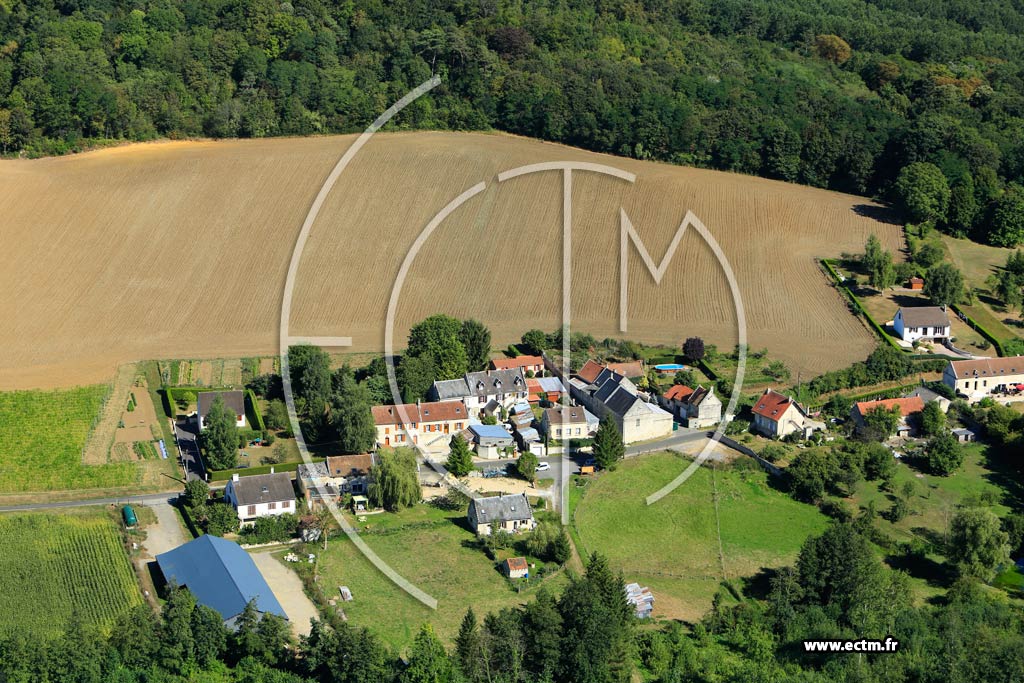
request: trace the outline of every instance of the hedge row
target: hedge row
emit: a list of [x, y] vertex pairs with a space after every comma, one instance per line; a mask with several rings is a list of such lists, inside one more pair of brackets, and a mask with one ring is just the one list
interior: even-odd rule
[[880, 398], [893, 398], [898, 397], [907, 392], [912, 391], [922, 386], [920, 382], [914, 382], [897, 386], [849, 396], [847, 398], [854, 402], [858, 402], [872, 400]]
[[[291, 462], [282, 464], [270, 465], [264, 465], [253, 467], [229, 469], [227, 470], [209, 470], [210, 481], [226, 481], [231, 479], [233, 474], [239, 474], [239, 476], [251, 476], [270, 473], [272, 467], [275, 472], [295, 472], [298, 466], [304, 463], [298, 462]], [[314, 462], [322, 462], [325, 460], [314, 460]]]
[[1002, 343], [994, 335], [961, 310], [959, 306], [954, 304], [951, 307], [955, 313], [973, 329], [979, 333], [995, 347], [997, 354], [1001, 357], [1006, 356]]
[[856, 312], [862, 316], [867, 321], [869, 325], [884, 342], [902, 352], [908, 351], [898, 344], [892, 336], [888, 334], [885, 330], [862, 305], [856, 295], [845, 285], [843, 280], [834, 268], [832, 259], [823, 259], [819, 262], [823, 264], [827, 272], [833, 279], [840, 290], [846, 297]]
[[246, 417], [255, 430], [262, 432], [266, 432], [266, 427], [263, 418], [259, 409], [256, 397], [254, 393], [251, 389], [245, 389], [246, 405]]

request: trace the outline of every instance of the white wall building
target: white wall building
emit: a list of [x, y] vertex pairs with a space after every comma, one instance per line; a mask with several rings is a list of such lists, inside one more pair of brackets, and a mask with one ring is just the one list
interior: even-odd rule
[[259, 517], [295, 513], [295, 492], [290, 478], [286, 473], [272, 473], [241, 477], [236, 473], [227, 484], [224, 493], [225, 500], [235, 508], [240, 522], [244, 524], [250, 523]]

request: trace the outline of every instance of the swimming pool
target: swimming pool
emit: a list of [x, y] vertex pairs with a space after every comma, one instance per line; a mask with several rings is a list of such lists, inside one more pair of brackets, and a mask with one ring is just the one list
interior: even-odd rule
[[687, 366], [677, 363], [671, 363], [667, 364], [659, 364], [654, 366], [654, 369], [659, 372], [664, 373], [674, 372], [687, 369]]

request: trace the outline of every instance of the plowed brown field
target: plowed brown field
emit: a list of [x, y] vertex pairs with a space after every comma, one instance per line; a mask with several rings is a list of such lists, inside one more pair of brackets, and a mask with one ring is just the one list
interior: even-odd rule
[[[524, 164], [566, 160], [601, 162], [638, 174], [636, 184], [583, 172], [574, 173], [573, 327], [599, 336], [618, 336], [619, 206], [625, 208], [655, 261], [659, 262], [686, 210], [691, 209], [717, 238], [736, 271], [746, 306], [752, 348], [764, 347], [804, 376], [846, 364], [867, 355], [874, 341], [821, 276], [813, 258], [858, 250], [873, 231], [892, 249], [900, 247], [900, 230], [854, 212], [862, 198], [744, 176], [621, 159], [504, 135], [445, 133], [388, 133], [373, 138], [341, 176], [312, 231], [298, 274], [291, 325], [293, 335], [352, 335], [356, 350], [382, 349], [385, 312], [393, 281], [410, 244], [430, 219], [455, 196], [482, 180], [488, 185], [437, 229], [412, 266], [399, 307], [397, 347], [409, 325], [434, 311], [477, 317], [491, 326], [497, 347], [517, 338], [528, 327], [557, 328], [561, 312], [561, 177], [553, 172], [496, 183], [496, 173]], [[251, 356], [276, 352], [282, 288], [296, 234], [323, 180], [353, 136], [249, 141], [177, 142], [125, 146], [60, 159], [0, 161], [0, 388], [52, 387], [110, 380], [117, 363], [140, 359]], [[630, 338], [669, 343], [696, 334], [729, 348], [736, 342], [734, 316], [726, 283], [710, 251], [691, 230], [658, 287], [630, 247]]]

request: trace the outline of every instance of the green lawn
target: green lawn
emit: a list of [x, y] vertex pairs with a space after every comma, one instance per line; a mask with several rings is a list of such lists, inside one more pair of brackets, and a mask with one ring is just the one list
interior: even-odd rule
[[[590, 482], [574, 510], [574, 526], [585, 553], [600, 551], [625, 575], [626, 580], [662, 586], [665, 592], [656, 604], [656, 615], [690, 619], [701, 616], [707, 610], [723, 576], [713, 495], [712, 469], [703, 466], [670, 495], [649, 507], [643, 499], [679, 474], [689, 462], [676, 454], [657, 454], [626, 461], [614, 472], [605, 473]], [[725, 577], [732, 579], [754, 575], [763, 567], [776, 567], [792, 562], [804, 539], [825, 529], [828, 521], [815, 507], [799, 503], [769, 485], [764, 471], [742, 467], [719, 466], [714, 475], [717, 485]]]
[[109, 629], [116, 617], [143, 600], [115, 522], [105, 509], [79, 509], [50, 513], [0, 515], [0, 543], [5, 550], [0, 555], [0, 636], [7, 637], [15, 633], [41, 638], [59, 634], [73, 614], [87, 624]]
[[[403, 576], [438, 600], [438, 609], [434, 612], [401, 590], [369, 563], [347, 538], [332, 539], [326, 552], [309, 549], [320, 554], [318, 570], [325, 593], [330, 597], [338, 596], [338, 587], [344, 585], [351, 589], [355, 600], [341, 603], [350, 624], [369, 627], [396, 649], [404, 651], [412, 641], [423, 623], [430, 622], [441, 638], [451, 644], [468, 607], [472, 606], [481, 620], [486, 613], [524, 603], [539, 590], [539, 583], [520, 593], [515, 592], [484, 552], [472, 546], [475, 536], [465, 525], [465, 513], [445, 512], [424, 504], [396, 514], [371, 515], [359, 526], [368, 545]], [[566, 581], [562, 572], [547, 577], [544, 584], [559, 592]]]
[[77, 489], [112, 488], [137, 484], [141, 476], [139, 467], [131, 462], [88, 466], [82, 463], [82, 450], [93, 423], [97, 418], [108, 390], [107, 386], [91, 386], [65, 390], [0, 392], [0, 493]]

